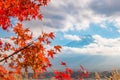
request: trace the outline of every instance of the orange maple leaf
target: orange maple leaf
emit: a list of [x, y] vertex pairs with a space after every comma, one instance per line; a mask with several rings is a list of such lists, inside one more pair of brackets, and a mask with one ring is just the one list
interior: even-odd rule
[[66, 63], [62, 61], [61, 64], [62, 65], [66, 67], [67, 66]]
[[2, 46], [2, 42], [0, 38], [0, 49]]
[[38, 19], [41, 20], [42, 20], [43, 15], [39, 14], [41, 15], [38, 15]]
[[60, 50], [62, 47], [58, 45], [53, 47], [57, 50], [55, 51], [60, 51], [58, 52], [62, 51]]
[[55, 54], [54, 50], [50, 49], [52, 50], [48, 50], [48, 57], [49, 55], [52, 59], [54, 56], [53, 55]]
[[53, 39], [55, 37], [53, 32], [50, 32], [49, 35], [50, 38]]
[[71, 75], [73, 71], [71, 70], [73, 69], [68, 68], [66, 68], [66, 72], [70, 73]]

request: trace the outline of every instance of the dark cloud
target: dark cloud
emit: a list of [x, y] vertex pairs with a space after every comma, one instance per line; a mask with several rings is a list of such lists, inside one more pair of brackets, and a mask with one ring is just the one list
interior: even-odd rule
[[[101, 26], [105, 26], [105, 21], [110, 21], [108, 20], [114, 21], [114, 22], [116, 25], [120, 25], [120, 24], [118, 24], [120, 19], [117, 19], [116, 21], [116, 17], [119, 18], [119, 15], [113, 15], [120, 12], [120, 4], [119, 6], [120, 0], [74, 0], [53, 0], [48, 6], [44, 7], [41, 8], [41, 12], [43, 15], [43, 20], [41, 22], [37, 20], [35, 21], [31, 21], [28, 23], [23, 23], [26, 25], [30, 27], [33, 27], [34, 25], [34, 28], [38, 29], [37, 27], [41, 26], [42, 30], [52, 30], [53, 28], [53, 31], [61, 31], [78, 30], [83, 30], [87, 29], [90, 25], [92, 23], [97, 24]], [[102, 16], [105, 15], [107, 16]]]
[[58, 10], [53, 10], [56, 8], [50, 8], [52, 9], [46, 8], [46, 10], [42, 11], [43, 15], [43, 21], [41, 23], [46, 26], [49, 27], [55, 28], [59, 29], [62, 28], [62, 24], [63, 24], [65, 19], [66, 19], [64, 15], [61, 15], [63, 14], [59, 12], [59, 8]]
[[102, 14], [108, 16], [109, 16], [120, 13], [120, 0], [92, 0], [92, 1], [89, 6], [90, 6], [91, 9], [98, 14]]
[[[80, 14], [79, 13], [79, 7], [74, 4], [72, 0], [68, 1], [59, 1], [59, 4], [57, 1], [59, 0], [56, 0], [55, 4], [51, 4], [46, 7], [44, 7], [40, 10], [43, 10], [40, 12], [42, 12], [44, 17], [42, 23], [44, 25], [48, 27], [50, 27], [58, 29], [63, 29], [68, 26], [66, 26], [67, 21], [70, 25], [71, 24], [72, 25], [70, 26], [75, 25], [71, 23], [69, 18], [67, 17], [70, 16], [73, 18], [74, 18], [74, 21], [76, 19], [76, 15]], [[57, 5], [59, 6], [56, 6]]]

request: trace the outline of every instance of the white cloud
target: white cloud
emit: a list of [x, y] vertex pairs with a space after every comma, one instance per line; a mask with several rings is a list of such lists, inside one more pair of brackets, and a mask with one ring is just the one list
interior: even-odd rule
[[51, 31], [64, 31], [73, 30], [71, 31], [80, 30], [84, 30], [88, 28], [89, 28], [90, 24], [92, 23], [100, 25], [103, 29], [104, 28], [110, 27], [106, 25], [106, 21], [109, 22], [114, 22], [118, 29], [119, 32], [120, 30], [120, 19], [119, 15], [120, 9], [119, 3], [120, 1], [118, 0], [100, 0], [102, 1], [96, 0], [63, 0], [52, 0], [48, 5], [47, 7], [42, 7], [41, 11], [43, 14], [43, 20], [41, 21], [35, 20], [34, 22], [33, 20], [29, 22], [24, 22], [24, 26], [26, 26], [30, 27], [33, 32], [36, 35], [34, 36], [39, 36], [39, 33], [42, 31], [50, 32]]
[[[78, 0], [75, 1], [71, 0], [52, 0], [47, 7], [43, 7], [41, 10], [41, 13], [42, 11], [44, 17], [42, 21], [42, 22], [37, 20], [33, 21], [33, 20], [29, 22], [24, 22], [24, 26], [26, 26], [31, 27], [31, 31], [33, 28], [34, 33], [37, 35], [39, 35], [35, 32], [38, 32], [38, 34], [40, 30], [48, 31], [52, 30], [53, 31], [65, 31], [77, 29], [77, 30], [84, 29], [88, 28], [90, 23], [94, 21], [94, 22], [99, 23], [103, 18], [101, 20], [101, 16], [95, 16], [95, 14], [93, 14], [92, 9], [91, 11], [88, 7], [89, 2], [90, 4], [90, 0], [80, 0], [82, 1]], [[78, 4], [79, 3], [81, 4]]]
[[12, 44], [10, 45], [14, 45], [13, 41], [8, 38], [0, 38], [2, 41], [2, 43], [7, 43], [5, 42]]
[[110, 39], [104, 38], [98, 35], [94, 35], [93, 37], [95, 40], [96, 44], [97, 44], [110, 47], [120, 47], [120, 38]]
[[80, 48], [66, 47], [63, 48], [63, 53], [65, 53], [70, 54], [68, 53], [73, 54], [77, 54], [75, 53], [80, 54], [96, 55], [104, 55], [109, 56], [113, 55], [111, 56], [116, 55], [120, 55], [119, 52], [120, 54], [120, 48], [118, 47], [111, 47], [113, 48], [110, 47], [99, 46], [95, 47], [92, 47]]
[[75, 35], [70, 35], [66, 34], [65, 36], [64, 34], [64, 38], [68, 39], [69, 40], [77, 41], [81, 40], [79, 36]]
[[107, 39], [102, 37], [98, 35], [94, 35], [93, 37], [95, 40], [95, 42], [85, 46], [86, 47], [81, 48], [71, 47], [64, 46], [62, 51], [64, 51], [62, 53], [66, 54], [64, 53], [69, 54], [83, 54], [94, 55], [98, 55], [111, 56], [120, 55], [120, 38], [111, 39]]

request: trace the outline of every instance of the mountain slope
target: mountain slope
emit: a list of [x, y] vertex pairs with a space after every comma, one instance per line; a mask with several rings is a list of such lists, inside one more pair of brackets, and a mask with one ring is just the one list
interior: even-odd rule
[[65, 45], [63, 46], [74, 47], [79, 47], [80, 48], [86, 46], [84, 45], [89, 45], [89, 44], [94, 42], [94, 40], [91, 35], [84, 35], [86, 36], [82, 37], [80, 41], [72, 41], [68, 43]]

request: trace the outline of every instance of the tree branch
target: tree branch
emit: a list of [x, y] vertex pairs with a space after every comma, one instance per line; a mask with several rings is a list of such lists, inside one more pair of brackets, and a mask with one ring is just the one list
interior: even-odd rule
[[0, 60], [1, 63], [3, 61], [14, 55], [18, 53], [31, 45], [32, 45], [32, 42], [27, 45], [18, 50], [14, 52], [10, 55]]

